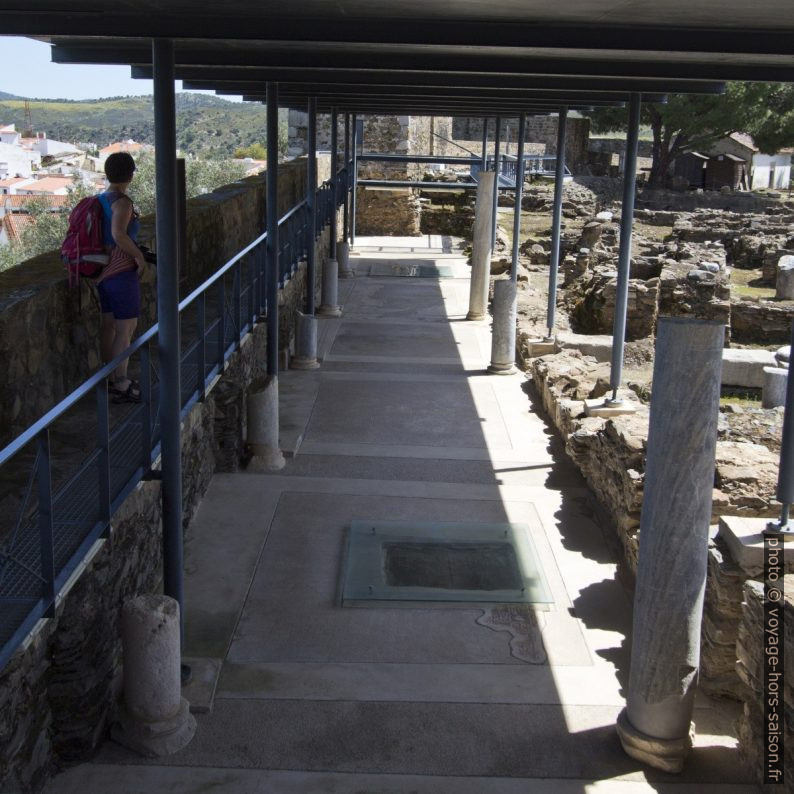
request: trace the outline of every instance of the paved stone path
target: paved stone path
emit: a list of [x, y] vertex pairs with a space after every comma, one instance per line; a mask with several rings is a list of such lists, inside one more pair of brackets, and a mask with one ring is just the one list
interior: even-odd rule
[[[174, 757], [147, 761], [107, 742], [95, 760], [57, 777], [48, 790], [62, 794], [94, 792], [298, 792], [458, 794], [558, 794], [662, 792], [740, 794], [757, 791], [739, 765], [731, 726], [737, 710], [703, 697], [696, 705], [697, 748], [680, 778], [647, 770], [623, 754], [614, 729], [627, 681], [631, 599], [618, 580], [609, 546], [592, 518], [585, 485], [523, 389], [524, 376], [485, 375], [490, 351], [489, 323], [467, 323], [468, 267], [437, 238], [396, 239], [359, 239], [355, 279], [339, 282], [343, 318], [321, 320], [322, 369], [282, 374], [282, 445], [297, 452], [280, 474], [216, 475], [190, 530], [186, 552], [186, 653], [197, 658], [193, 702], [210, 705], [214, 670], [221, 669], [211, 713], [199, 714], [194, 742]], [[354, 519], [417, 521], [517, 522], [527, 524], [554, 598], [551, 607], [340, 606], [347, 528]], [[387, 276], [421, 265], [437, 267], [454, 278]]]

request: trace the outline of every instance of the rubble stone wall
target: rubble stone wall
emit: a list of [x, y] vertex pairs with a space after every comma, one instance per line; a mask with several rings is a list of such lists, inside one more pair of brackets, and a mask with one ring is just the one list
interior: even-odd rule
[[756, 776], [761, 791], [771, 793], [783, 789], [791, 791], [791, 782], [794, 777], [794, 729], [790, 716], [794, 711], [794, 596], [794, 575], [790, 574], [783, 577], [784, 598], [782, 623], [783, 633], [783, 647], [781, 651], [784, 661], [782, 676], [782, 695], [785, 717], [782, 721], [783, 733], [783, 764], [785, 785], [764, 785], [763, 778], [764, 766], [764, 751], [767, 741], [767, 721], [764, 708], [764, 617], [764, 598], [763, 583], [749, 580], [744, 586], [741, 622], [737, 647], [739, 674], [746, 688], [743, 698], [743, 711], [738, 721], [739, 751], [747, 766]]
[[[49, 252], [0, 273], [0, 369], [5, 375], [0, 391], [0, 445], [5, 444], [65, 397], [100, 366], [99, 339], [99, 310], [96, 295], [85, 283], [74, 289], [70, 287], [58, 252]], [[185, 295], [264, 230], [266, 179], [263, 173], [189, 201], [187, 216], [187, 263], [180, 279], [180, 294]], [[282, 214], [305, 197], [305, 161], [283, 164], [279, 170], [279, 210]], [[143, 332], [156, 322], [156, 278], [152, 268], [142, 279], [142, 313], [137, 332]], [[141, 242], [154, 242], [154, 218], [147, 217], [142, 225]]]
[[[587, 163], [590, 120], [586, 118], [568, 118], [566, 125], [566, 164], [573, 173], [582, 172]], [[543, 144], [543, 154], [556, 155], [558, 121], [556, 116], [527, 117], [525, 139], [528, 144]], [[458, 117], [452, 119], [452, 138], [477, 152], [481, 151], [483, 127], [483, 119]], [[502, 142], [510, 141], [510, 153], [515, 154], [518, 134], [518, 119], [502, 119]], [[493, 152], [493, 143], [495, 132], [495, 121], [489, 118], [488, 123], [489, 146], [488, 151]], [[501, 151], [505, 150], [504, 142]]]
[[[636, 576], [649, 415], [649, 408], [638, 400], [634, 401], [636, 413], [605, 419], [585, 416], [582, 405], [585, 398], [602, 396], [610, 368], [573, 350], [525, 361], [544, 409], [564, 440], [567, 453], [579, 469], [595, 497], [597, 510], [606, 526], [615, 532], [623, 568], [631, 578]], [[718, 539], [710, 544], [702, 636], [700, 684], [706, 692], [739, 699], [742, 695], [742, 685], [735, 671], [735, 647], [740, 617], [741, 589], [746, 577], [725, 552]], [[775, 495], [778, 457], [763, 445], [740, 441], [719, 440], [717, 444], [712, 511], [712, 524], [722, 516], [775, 517], [778, 511]]]

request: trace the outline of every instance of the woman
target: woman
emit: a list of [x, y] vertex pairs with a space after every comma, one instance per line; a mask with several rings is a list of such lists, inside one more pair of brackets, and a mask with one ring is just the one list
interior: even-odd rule
[[[146, 264], [143, 254], [135, 243], [140, 224], [132, 200], [125, 194], [134, 176], [135, 162], [128, 152], [113, 153], [106, 159], [104, 169], [110, 186], [99, 196], [104, 212], [104, 238], [110, 254], [110, 261], [96, 281], [101, 309], [100, 343], [102, 359], [106, 364], [124, 351], [129, 345], [140, 314], [140, 297], [139, 276]], [[140, 384], [127, 377], [128, 359], [125, 359], [114, 371], [109, 383], [109, 390], [115, 402], [139, 402], [141, 398]]]

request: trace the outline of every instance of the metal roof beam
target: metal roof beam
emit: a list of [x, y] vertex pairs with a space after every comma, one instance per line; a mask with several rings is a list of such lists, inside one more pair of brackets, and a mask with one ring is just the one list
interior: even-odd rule
[[[322, 97], [327, 96], [379, 96], [455, 98], [505, 100], [525, 100], [566, 104], [572, 102], [587, 103], [600, 100], [613, 101], [625, 101], [631, 92], [587, 91], [545, 91], [541, 89], [529, 89], [522, 91], [514, 89], [438, 87], [348, 85], [344, 84], [308, 84], [287, 84], [284, 88], [284, 94]], [[254, 82], [228, 82], [220, 80], [183, 81], [184, 89], [225, 91], [237, 94], [255, 94], [263, 92], [263, 84]], [[643, 94], [643, 102], [664, 102], [665, 94]]]
[[252, 31], [265, 31], [268, 39], [301, 42], [372, 42], [423, 45], [443, 44], [480, 47], [537, 47], [547, 49], [650, 50], [662, 52], [725, 53], [745, 53], [794, 55], [794, 38], [786, 28], [695, 27], [658, 25], [625, 25], [551, 24], [527, 22], [519, 19], [502, 21], [423, 17], [419, 14], [387, 17], [325, 17], [321, 15], [286, 17], [281, 9], [254, 14], [233, 14], [229, 8], [222, 14], [137, 13], [82, 11], [55, 9], [42, 10], [20, 7], [14, 10], [0, 9], [0, 29], [5, 35], [107, 37], [107, 31], [122, 31], [126, 37], [187, 39], [198, 38], [250, 39]]
[[[561, 90], [638, 92], [643, 93], [663, 92], [715, 94], [725, 92], [725, 83], [705, 80], [684, 80], [678, 81], [632, 78], [573, 77], [514, 75], [493, 75], [478, 73], [436, 73], [423, 70], [371, 70], [303, 69], [222, 68], [211, 66], [207, 67], [177, 67], [176, 78], [186, 81], [260, 82], [277, 82], [286, 86], [292, 83], [343, 83], [349, 85], [390, 85], [480, 88], [503, 91], [511, 89], [547, 91]], [[151, 79], [152, 69], [148, 66], [132, 66], [132, 78]]]
[[[481, 48], [458, 49], [450, 46], [445, 53], [439, 46], [421, 54], [422, 68], [430, 72], [474, 72], [504, 75], [541, 75], [705, 80], [794, 81], [794, 66], [791, 62], [761, 65], [746, 63], [748, 56], [741, 54], [708, 58], [709, 63], [678, 62], [660, 53], [637, 54], [635, 59], [610, 60], [607, 53], [574, 54], [572, 58], [538, 57], [537, 51], [529, 47], [485, 51]], [[371, 70], [373, 59], [371, 47], [338, 51], [293, 43], [285, 50], [282, 42], [238, 42], [233, 47], [201, 46], [194, 40], [176, 41], [176, 62], [178, 67], [203, 66], [269, 68], [299, 68]], [[151, 49], [147, 41], [124, 40], [118, 45], [99, 44], [97, 39], [57, 40], [52, 50], [52, 62], [66, 64], [88, 64], [151, 65]], [[406, 54], [394, 46], [382, 45], [377, 55], [378, 69], [402, 71], [406, 68]]]

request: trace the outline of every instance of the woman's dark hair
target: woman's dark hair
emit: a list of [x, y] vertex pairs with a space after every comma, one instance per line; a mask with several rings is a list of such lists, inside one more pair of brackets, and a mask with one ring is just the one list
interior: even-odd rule
[[133, 158], [128, 152], [117, 152], [108, 156], [105, 162], [104, 167], [105, 174], [110, 183], [125, 183], [131, 181], [135, 168], [135, 163]]

